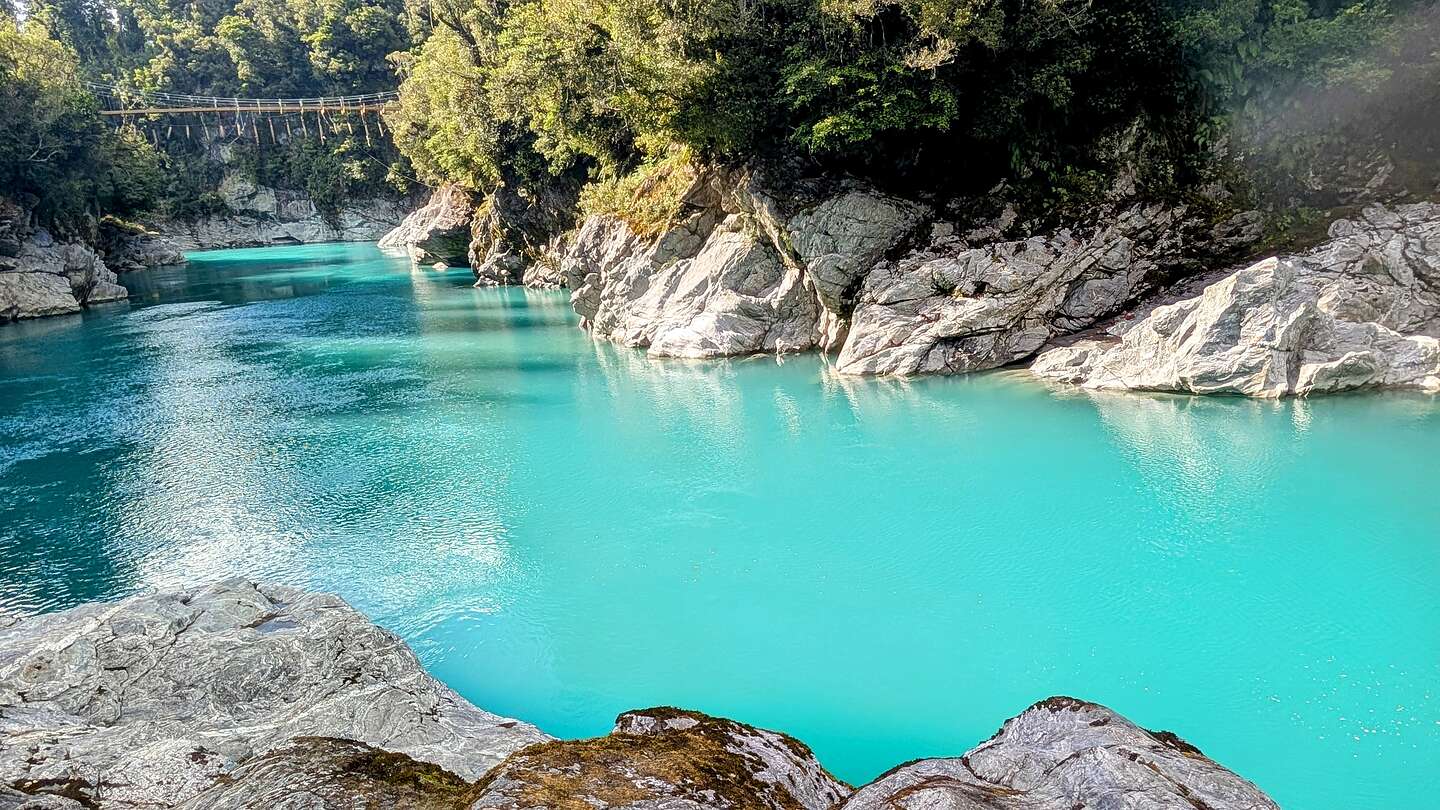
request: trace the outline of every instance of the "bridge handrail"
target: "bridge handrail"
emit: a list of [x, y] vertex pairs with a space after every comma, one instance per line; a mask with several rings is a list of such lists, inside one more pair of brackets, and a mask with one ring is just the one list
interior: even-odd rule
[[374, 93], [340, 96], [293, 98], [242, 98], [173, 93], [162, 91], [133, 91], [113, 85], [96, 82], [86, 81], [85, 86], [98, 95], [121, 101], [156, 101], [187, 104], [194, 106], [211, 106], [220, 111], [239, 109], [246, 110], [279, 110], [292, 107], [298, 111], [302, 105], [325, 107], [371, 104], [396, 100], [399, 96], [398, 91], [385, 91]]

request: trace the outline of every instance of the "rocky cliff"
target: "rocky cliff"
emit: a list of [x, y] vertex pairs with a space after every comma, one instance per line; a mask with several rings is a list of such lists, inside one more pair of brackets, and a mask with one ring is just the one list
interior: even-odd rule
[[78, 238], [58, 239], [48, 230], [37, 225], [30, 211], [16, 202], [0, 197], [0, 323], [21, 319], [76, 313], [86, 306], [125, 299], [128, 295], [102, 257], [90, 244]]
[[1039, 376], [1089, 388], [1237, 394], [1264, 397], [1303, 395], [1371, 387], [1408, 388], [1440, 392], [1440, 205], [1426, 203], [1394, 207], [1370, 206], [1357, 218], [1337, 221], [1330, 227], [1330, 240], [1306, 252], [1272, 257], [1231, 274], [1193, 294], [1154, 308], [1145, 318], [1113, 324], [1102, 336], [1043, 353], [1031, 368]]
[[379, 239], [379, 247], [405, 251], [417, 265], [471, 266], [478, 287], [522, 284], [531, 288], [553, 289], [564, 285], [556, 265], [544, 255], [554, 239], [574, 223], [573, 211], [579, 194], [579, 183], [567, 178], [557, 178], [548, 187], [537, 190], [500, 185], [484, 197], [452, 184], [434, 190], [426, 203], [407, 216], [402, 223]]
[[458, 186], [451, 185], [435, 190], [425, 204], [409, 214], [395, 227], [378, 239], [378, 245], [382, 248], [406, 251], [414, 263], [430, 265], [463, 266], [468, 260], [471, 222], [475, 215], [477, 202], [474, 194]]
[[841, 810], [949, 808], [1048, 810], [1101, 807], [1189, 810], [1276, 810], [1264, 793], [1168, 732], [1147, 732], [1104, 707], [1068, 698], [1048, 698], [1008, 721], [996, 736], [961, 757], [908, 762], [856, 791], [827, 773], [806, 746], [786, 735], [694, 712], [665, 708], [625, 712], [607, 737], [556, 742], [531, 726], [477, 709], [425, 673], [408, 647], [332, 596], [235, 580], [182, 593], [146, 595], [8, 623], [0, 635], [0, 808], [247, 808], [276, 806], [318, 808], [571, 808]]
[[404, 216], [405, 204], [397, 199], [379, 198], [349, 200], [339, 211], [326, 214], [303, 192], [277, 189], [261, 185], [233, 171], [225, 175], [217, 191], [221, 206], [219, 211], [188, 220], [162, 219], [151, 223], [155, 229], [185, 250], [250, 247], [340, 241], [375, 241], [398, 224]]
[[674, 226], [655, 237], [642, 236], [618, 218], [593, 216], [556, 248], [554, 259], [572, 293], [573, 306], [594, 335], [664, 356], [709, 357], [822, 349], [837, 353], [836, 370], [865, 376], [955, 373], [998, 367], [1027, 358], [1053, 337], [1078, 331], [1119, 312], [1174, 279], [1237, 255], [1261, 236], [1260, 215], [1248, 212], [1216, 223], [1185, 208], [1117, 202], [1083, 223], [1047, 231], [1019, 222], [1011, 211], [975, 227], [963, 218], [925, 204], [895, 198], [855, 182], [814, 180], [779, 191], [755, 172], [705, 172], [684, 197]]

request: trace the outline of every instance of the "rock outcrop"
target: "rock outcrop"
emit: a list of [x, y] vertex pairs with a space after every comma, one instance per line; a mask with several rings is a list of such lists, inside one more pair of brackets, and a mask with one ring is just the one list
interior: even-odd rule
[[188, 262], [183, 249], [170, 238], [139, 226], [105, 219], [100, 224], [100, 243], [107, 265], [117, 273], [130, 272], [154, 267], [183, 265]]
[[683, 201], [674, 227], [655, 237], [645, 237], [614, 217], [590, 217], [564, 244], [555, 261], [572, 291], [572, 305], [594, 335], [663, 356], [708, 357], [821, 349], [837, 351], [836, 371], [860, 375], [903, 375], [963, 372], [997, 367], [1030, 357], [1051, 338], [1080, 330], [1119, 312], [1172, 279], [1231, 258], [1260, 237], [1261, 217], [1252, 211], [1216, 225], [1179, 207], [1136, 205], [1098, 215], [1094, 223], [1018, 240], [1002, 238], [1014, 224], [1014, 213], [965, 234], [924, 205], [893, 198], [856, 183], [811, 183], [800, 192], [775, 193], [755, 172], [704, 172]]
[[170, 806], [192, 798], [255, 757], [311, 735], [344, 738], [402, 753], [474, 780], [515, 750], [547, 738], [532, 726], [478, 710], [426, 673], [405, 644], [332, 596], [232, 581], [186, 593], [142, 596], [23, 620], [0, 631], [0, 782], [25, 792], [59, 794], [111, 808]]
[[1041, 810], [1116, 807], [1157, 810], [1277, 810], [1259, 790], [1168, 732], [1147, 732], [1104, 707], [1068, 698], [1048, 698], [1007, 723], [997, 735], [962, 757], [909, 762], [855, 792], [827, 772], [805, 745], [781, 733], [681, 709], [657, 708], [623, 713], [607, 737], [555, 742], [531, 726], [480, 711], [426, 674], [401, 640], [369, 623], [337, 597], [234, 580], [180, 594], [148, 595], [20, 620], [0, 629], [0, 809], [41, 810], [178, 807], [188, 810], [268, 807], [634, 810], [925, 810], [931, 808]]
[[92, 247], [78, 240], [58, 241], [49, 230], [35, 225], [29, 212], [18, 203], [0, 198], [0, 323], [15, 320], [76, 313], [86, 306], [126, 299], [129, 293], [117, 281], [117, 277]]
[[381, 248], [405, 249], [417, 264], [431, 265], [437, 263], [453, 266], [467, 265], [471, 238], [471, 222], [476, 212], [476, 200], [471, 193], [457, 185], [447, 185], [435, 191], [425, 205], [406, 216], [400, 224], [380, 238], [378, 243]]
[[340, 241], [374, 241], [396, 226], [405, 215], [402, 202], [386, 198], [357, 199], [348, 201], [340, 210], [328, 215], [320, 211], [310, 197], [303, 192], [270, 188], [234, 172], [225, 175], [217, 191], [223, 209], [191, 220], [159, 220], [153, 223], [154, 229], [184, 250], [254, 247]]
[[1075, 332], [1121, 310], [1158, 286], [1218, 258], [1225, 259], [1260, 236], [1259, 215], [1241, 215], [1214, 227], [1176, 207], [1134, 206], [1111, 217], [1088, 234], [1065, 228], [1051, 235], [972, 246], [961, 237], [942, 235], [926, 247], [897, 260], [878, 263], [864, 277], [849, 334], [835, 365], [841, 373], [881, 375], [949, 374], [994, 368], [1027, 358], [1054, 336]]
[[785, 735], [694, 712], [665, 708], [622, 713], [610, 735], [600, 738], [539, 744], [515, 753], [479, 783], [471, 810], [569, 807], [702, 808], [751, 808], [773, 810], [827, 810], [849, 795], [851, 789], [823, 769], [806, 746]]
[[467, 253], [478, 287], [523, 284], [528, 287], [552, 289], [562, 286], [564, 282], [554, 262], [543, 259], [547, 249], [556, 238], [574, 225], [581, 185], [571, 177], [561, 176], [538, 188], [504, 183], [495, 188], [478, 208], [471, 225], [471, 239]]
[[1238, 394], [1261, 397], [1299, 396], [1368, 387], [1396, 387], [1440, 392], [1440, 205], [1426, 203], [1388, 208], [1372, 205], [1358, 219], [1337, 221], [1330, 229], [1331, 241], [1304, 253], [1266, 259], [1205, 288], [1199, 295], [1154, 309], [1146, 318], [1113, 326], [1108, 339], [1088, 340], [1044, 353], [1031, 367], [1038, 376], [1091, 388]]
[[787, 213], [752, 174], [703, 174], [684, 197], [676, 225], [655, 237], [644, 236], [616, 217], [591, 216], [565, 245], [555, 262], [572, 292], [572, 305], [593, 334], [661, 356], [698, 358], [801, 351], [827, 346], [840, 339], [855, 287], [855, 277], [889, 248], [903, 241], [927, 215], [920, 206], [856, 187], [844, 188], [815, 202], [796, 200], [797, 212]]
[[1042, 701], [1006, 723], [994, 737], [959, 758], [921, 760], [896, 768], [860, 790], [841, 806], [843, 810], [1067, 810], [1079, 808], [1123, 808], [1140, 810], [1279, 810], [1277, 805], [1252, 784], [1210, 760], [1197, 749], [1169, 732], [1148, 732], [1103, 706], [1058, 696]]

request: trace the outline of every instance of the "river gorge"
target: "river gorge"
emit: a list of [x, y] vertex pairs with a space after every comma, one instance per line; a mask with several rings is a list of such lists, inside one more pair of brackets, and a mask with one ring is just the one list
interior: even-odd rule
[[1414, 807], [1440, 769], [1439, 511], [1433, 465], [1440, 452], [1440, 399], [1393, 390], [1281, 401], [1079, 390], [1009, 369], [940, 379], [870, 379], [837, 374], [819, 353], [698, 361], [661, 358], [587, 336], [563, 291], [474, 287], [470, 269], [434, 270], [353, 243], [191, 253], [189, 266], [124, 273], [129, 301], [0, 328], [0, 618], [7, 621], [156, 588], [170, 591], [234, 576], [333, 592], [411, 644], [428, 670], [471, 702], [567, 739], [604, 733], [620, 711], [666, 702], [781, 730], [803, 739], [838, 778], [860, 785], [906, 759], [959, 754], [1041, 696], [1069, 693], [1104, 703], [1149, 728], [1170, 728], [1292, 809]]

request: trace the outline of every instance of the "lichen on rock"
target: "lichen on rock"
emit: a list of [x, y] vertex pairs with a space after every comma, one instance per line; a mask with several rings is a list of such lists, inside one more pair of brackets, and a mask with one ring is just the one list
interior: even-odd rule
[[515, 753], [478, 784], [472, 810], [486, 808], [576, 810], [610, 807], [744, 810], [828, 810], [849, 794], [850, 788], [823, 769], [806, 746], [785, 735], [698, 713], [665, 707], [622, 713], [610, 735], [601, 738], [543, 743]]

